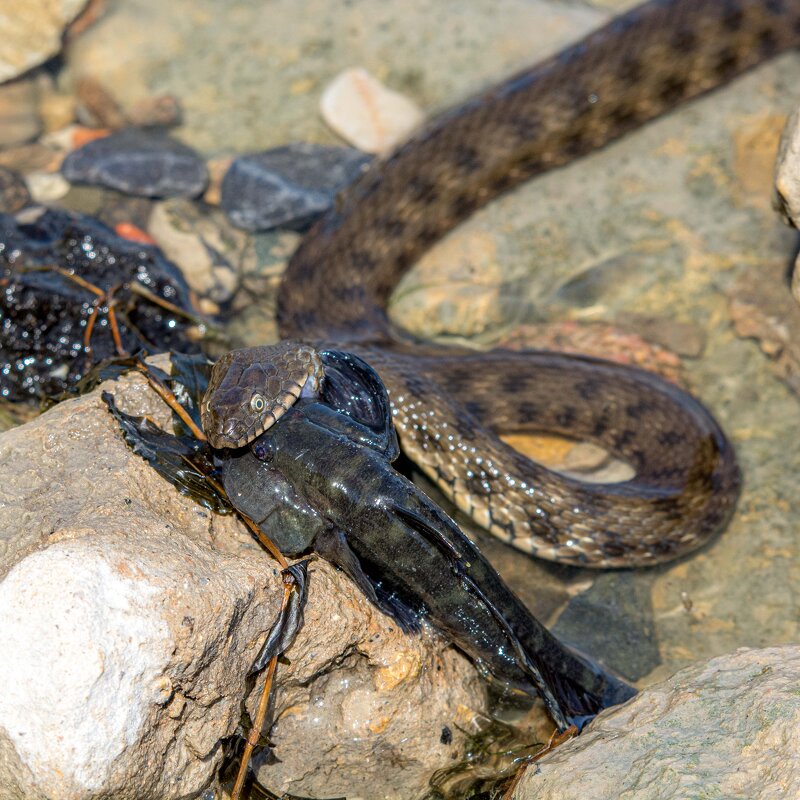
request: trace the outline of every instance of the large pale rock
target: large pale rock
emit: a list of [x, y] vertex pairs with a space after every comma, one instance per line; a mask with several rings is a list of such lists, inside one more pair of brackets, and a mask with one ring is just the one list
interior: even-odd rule
[[624, 797], [639, 800], [675, 800], [693, 797], [716, 797], [728, 800], [776, 800], [800, 796], [800, 741], [796, 735], [800, 721], [800, 646], [791, 645], [761, 649], [744, 649], [686, 668], [662, 683], [649, 688], [622, 707], [602, 714], [584, 733], [526, 771], [512, 796], [513, 800], [617, 800]]
[[0, 82], [8, 80], [47, 60], [61, 50], [63, 29], [74, 19], [86, 4], [87, 0], [5, 0], [0, 6]]
[[[31, 422], [0, 435], [0, 761], [0, 799], [37, 798], [64, 800], [112, 796], [118, 800], [193, 797], [212, 784], [223, 757], [222, 740], [236, 733], [248, 670], [276, 616], [282, 592], [279, 571], [234, 518], [214, 515], [178, 493], [125, 445], [98, 392], [60, 405]], [[471, 664], [431, 632], [408, 638], [392, 621], [374, 610], [342, 574], [319, 560], [310, 566], [306, 624], [277, 672], [273, 739], [281, 763], [259, 765], [259, 777], [269, 787], [288, 787], [302, 795], [324, 784], [340, 795], [359, 796], [368, 778], [368, 797], [415, 796], [425, 785], [430, 773], [464, 754], [463, 734], [486, 701], [480, 682]], [[138, 376], [107, 385], [125, 410], [167, 422], [162, 405]], [[396, 768], [387, 769], [382, 753], [403, 755]], [[453, 743], [440, 744], [442, 728], [451, 730]], [[248, 703], [253, 706], [261, 684], [258, 680]]]

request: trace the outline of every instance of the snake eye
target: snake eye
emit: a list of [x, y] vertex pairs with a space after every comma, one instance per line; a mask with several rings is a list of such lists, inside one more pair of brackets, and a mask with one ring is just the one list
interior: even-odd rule
[[250, 402], [251, 409], [257, 413], [260, 413], [264, 411], [266, 407], [266, 403], [264, 398], [259, 394], [254, 394]]

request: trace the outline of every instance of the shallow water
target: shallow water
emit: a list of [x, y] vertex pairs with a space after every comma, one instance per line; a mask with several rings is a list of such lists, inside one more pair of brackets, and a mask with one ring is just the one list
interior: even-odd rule
[[[631, 314], [658, 318], [662, 332], [678, 319], [700, 355], [683, 359], [692, 388], [714, 412], [735, 443], [746, 479], [738, 510], [726, 533], [700, 552], [662, 568], [601, 574], [535, 562], [476, 532], [475, 536], [535, 613], [564, 637], [644, 686], [691, 662], [742, 647], [786, 643], [800, 639], [798, 534], [800, 508], [793, 480], [800, 470], [800, 400], [777, 379], [756, 343], [735, 337], [728, 303], [736, 278], [748, 270], [780, 277], [795, 241], [771, 207], [772, 164], [783, 120], [800, 98], [799, 57], [791, 53], [582, 161], [536, 180], [493, 203], [432, 250], [403, 281], [391, 310], [397, 322], [421, 335], [466, 339], [484, 347], [526, 324], [563, 319], [631, 324]], [[288, 0], [230, 5], [219, 0], [133, 0], [111, 3], [108, 16], [68, 49], [61, 82], [87, 71], [111, 87], [124, 105], [144, 95], [169, 92], [181, 99], [186, 118], [177, 135], [210, 157], [264, 148], [299, 139], [332, 143], [338, 140], [321, 122], [317, 109], [320, 90], [340, 69], [361, 64], [432, 113], [605, 21], [610, 3], [587, 4], [516, 0], [451, 3], [309, 0], [302, 9]], [[276, 277], [285, 258], [286, 240], [268, 233], [254, 238], [257, 269], [267, 275], [265, 297], [239, 320], [236, 332], [243, 342], [256, 344], [276, 335], [270, 310]]]

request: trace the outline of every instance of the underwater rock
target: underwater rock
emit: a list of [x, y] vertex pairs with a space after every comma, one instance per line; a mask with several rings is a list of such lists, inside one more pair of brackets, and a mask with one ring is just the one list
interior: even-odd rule
[[728, 291], [730, 314], [738, 337], [756, 339], [763, 353], [769, 358], [772, 371], [796, 394], [800, 394], [800, 306], [787, 288], [785, 281], [785, 264], [778, 260], [772, 260], [767, 263], [757, 263], [750, 266], [743, 272]]
[[[177, 491], [126, 446], [98, 391], [61, 404], [31, 422], [0, 435], [0, 641], [0, 673], [7, 688], [0, 697], [0, 798], [80, 799], [101, 796], [141, 800], [192, 797], [213, 783], [224, 753], [221, 740], [234, 735], [239, 724], [248, 671], [276, 617], [282, 591], [279, 570], [234, 517], [214, 515]], [[269, 735], [281, 762], [262, 758], [258, 775], [270, 789], [307, 794], [324, 785], [331, 796], [407, 796], [421, 793], [431, 772], [464, 756], [464, 737], [476, 714], [485, 712], [485, 692], [473, 666], [432, 632], [409, 637], [367, 603], [352, 583], [324, 561], [311, 563], [305, 625], [276, 671], [275, 728]], [[169, 420], [163, 405], [138, 375], [103, 384], [129, 414], [147, 414], [164, 427]], [[262, 684], [256, 681], [248, 702], [251, 712]], [[440, 744], [443, 727], [452, 731], [452, 742]]]
[[275, 228], [304, 229], [332, 206], [336, 193], [356, 179], [370, 161], [368, 157], [351, 148], [325, 146], [307, 143], [292, 143], [286, 146], [235, 158], [223, 179], [221, 190], [221, 205], [235, 225], [250, 231], [265, 231]]
[[365, 152], [372, 153], [385, 153], [406, 139], [422, 122], [423, 114], [417, 105], [405, 96], [391, 90], [363, 68], [353, 68], [340, 73], [325, 89], [320, 102], [321, 113], [326, 123], [346, 141]]
[[70, 182], [96, 184], [130, 194], [151, 197], [163, 197], [178, 196], [195, 197], [203, 192], [208, 181], [208, 174], [205, 164], [191, 148], [162, 134], [135, 128], [131, 128], [91, 141], [68, 155], [62, 165], [62, 174]]
[[719, 797], [728, 800], [774, 800], [800, 796], [800, 742], [796, 734], [800, 719], [800, 696], [796, 690], [800, 675], [800, 646], [790, 645], [760, 649], [743, 649], [685, 668], [664, 682], [650, 687], [620, 708], [602, 713], [583, 733], [526, 770], [511, 796], [513, 800], [616, 800], [621, 797], [673, 800], [691, 797]]
[[172, 198], [155, 204], [147, 228], [167, 257], [179, 267], [190, 287], [201, 296], [200, 307], [207, 313], [218, 313], [220, 305], [230, 301], [240, 287], [243, 272], [255, 269], [252, 235], [239, 230], [232, 229], [224, 215], [217, 209], [204, 207], [184, 198]]

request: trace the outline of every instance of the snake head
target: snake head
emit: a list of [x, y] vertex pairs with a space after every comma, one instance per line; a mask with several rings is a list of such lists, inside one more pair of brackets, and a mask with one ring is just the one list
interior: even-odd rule
[[274, 345], [248, 348], [232, 351], [218, 360], [213, 369], [209, 383], [201, 404], [201, 418], [204, 431], [212, 448], [236, 448], [245, 446], [274, 424], [301, 396], [314, 396], [319, 389], [323, 374], [323, 368], [317, 351], [313, 348], [295, 341], [285, 341]]

